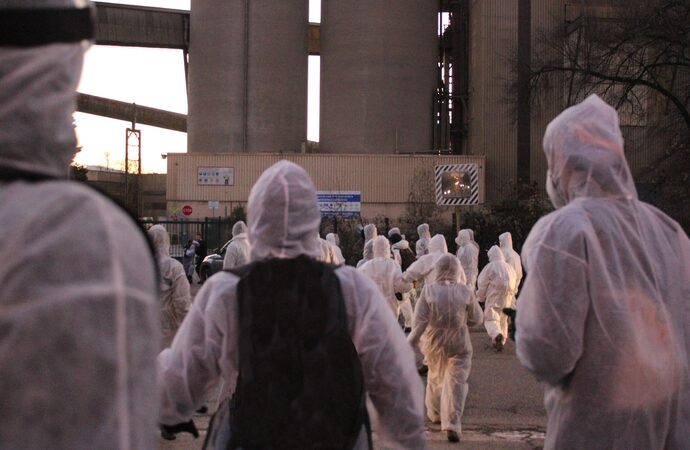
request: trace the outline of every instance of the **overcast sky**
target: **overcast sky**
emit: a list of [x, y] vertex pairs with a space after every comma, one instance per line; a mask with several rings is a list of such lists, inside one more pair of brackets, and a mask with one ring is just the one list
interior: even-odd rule
[[[94, 46], [87, 53], [81, 82], [78, 91], [85, 93], [186, 114], [187, 108], [182, 50]], [[86, 165], [108, 165], [112, 168], [121, 168], [124, 157], [125, 131], [129, 123], [76, 112], [75, 117], [79, 142], [83, 148], [74, 161]], [[142, 167], [144, 172], [156, 172], [161, 173], [166, 171], [166, 161], [161, 158], [161, 153], [186, 152], [186, 134], [142, 125], [137, 125], [142, 131]], [[318, 140], [318, 111], [319, 57], [309, 56], [309, 112], [307, 137], [311, 140]], [[190, 10], [190, 0], [123, 0], [109, 2]], [[320, 22], [320, 0], [310, 0], [310, 22]]]

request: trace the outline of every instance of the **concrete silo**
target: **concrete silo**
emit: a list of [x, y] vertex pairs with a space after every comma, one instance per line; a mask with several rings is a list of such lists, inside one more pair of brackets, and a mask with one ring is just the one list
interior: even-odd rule
[[207, 153], [300, 151], [302, 141], [306, 141], [307, 88], [308, 0], [194, 0], [191, 10], [190, 38], [188, 151]]
[[438, 2], [427, 0], [374, 0], [360, 1], [322, 0], [321, 45], [321, 74], [320, 151], [328, 153], [388, 153], [429, 151], [432, 146], [432, 112], [434, 92], [436, 86], [438, 50], [437, 27]]

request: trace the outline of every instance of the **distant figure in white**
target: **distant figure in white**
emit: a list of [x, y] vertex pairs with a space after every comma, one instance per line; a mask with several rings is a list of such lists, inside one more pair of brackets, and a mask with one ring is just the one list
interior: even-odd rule
[[226, 248], [223, 265], [223, 269], [230, 269], [248, 264], [250, 260], [250, 252], [251, 248], [248, 237], [246, 224], [242, 221], [238, 221], [233, 225], [232, 232], [232, 237], [231, 241]]
[[508, 335], [508, 316], [503, 313], [503, 308], [510, 308], [514, 297], [515, 275], [514, 271], [506, 261], [501, 249], [497, 246], [492, 246], [488, 253], [490, 262], [484, 267], [478, 278], [478, 287], [477, 296], [480, 302], [484, 302], [484, 322], [486, 330], [492, 340], [493, 344], [497, 351], [501, 352]]

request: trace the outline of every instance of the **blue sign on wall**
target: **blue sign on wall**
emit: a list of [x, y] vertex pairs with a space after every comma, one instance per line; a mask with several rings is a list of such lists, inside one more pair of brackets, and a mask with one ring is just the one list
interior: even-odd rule
[[331, 217], [335, 216], [344, 217], [356, 217], [360, 215], [361, 209], [361, 192], [357, 191], [319, 191], [317, 194], [320, 211], [323, 217]]

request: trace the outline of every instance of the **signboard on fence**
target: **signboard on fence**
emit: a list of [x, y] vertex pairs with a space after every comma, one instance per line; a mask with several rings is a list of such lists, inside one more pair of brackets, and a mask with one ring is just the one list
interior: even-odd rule
[[197, 185], [218, 186], [234, 186], [234, 168], [230, 167], [197, 167]]
[[360, 215], [361, 209], [361, 192], [357, 191], [319, 191], [317, 194], [320, 211], [322, 216], [327, 217], [331, 217], [335, 216], [342, 217], [356, 217]]
[[445, 206], [475, 205], [479, 204], [479, 169], [477, 164], [456, 164], [454, 165], [438, 165], [435, 169], [435, 187], [436, 201], [437, 205]]

